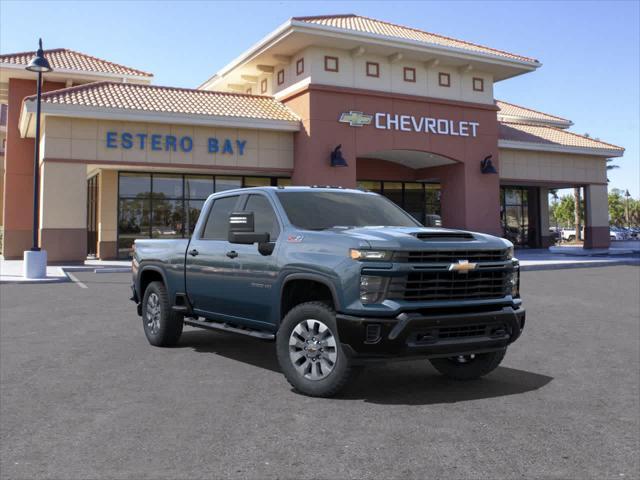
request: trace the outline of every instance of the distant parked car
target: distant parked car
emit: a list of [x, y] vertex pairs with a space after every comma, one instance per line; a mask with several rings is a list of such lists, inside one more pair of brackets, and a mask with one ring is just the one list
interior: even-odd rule
[[[567, 228], [568, 229], [563, 229], [561, 234], [562, 240], [571, 242], [575, 240], [576, 240], [576, 230]], [[582, 230], [582, 238], [584, 238], [584, 230]]]
[[627, 240], [629, 237], [626, 231], [623, 229], [615, 227], [610, 227], [610, 240], [613, 241], [620, 241]]

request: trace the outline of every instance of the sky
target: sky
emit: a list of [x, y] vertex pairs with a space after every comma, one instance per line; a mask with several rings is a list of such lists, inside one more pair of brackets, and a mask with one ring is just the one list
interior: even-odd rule
[[578, 1], [416, 1], [412, 2], [362, 1], [285, 1], [225, 2], [203, 1], [94, 1], [71, 2], [50, 0], [39, 2], [0, 0], [0, 53], [10, 53], [36, 49], [38, 37], [42, 37], [46, 48], [69, 48], [155, 74], [154, 84], [195, 88], [222, 67], [292, 16], [354, 13], [461, 39], [535, 58], [542, 62], [542, 67], [534, 72], [495, 84], [495, 97], [573, 120], [573, 132], [584, 133], [626, 148], [624, 156], [613, 162], [621, 167], [609, 172], [610, 188], [628, 189], [634, 198], [640, 196], [640, 0], [596, 2]]

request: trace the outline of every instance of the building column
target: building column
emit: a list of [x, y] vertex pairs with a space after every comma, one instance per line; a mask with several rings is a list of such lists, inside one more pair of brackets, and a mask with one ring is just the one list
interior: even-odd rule
[[[18, 126], [23, 100], [26, 96], [36, 94], [36, 80], [11, 78], [9, 82], [5, 161], [3, 203], [3, 245], [2, 252], [5, 259], [22, 259], [24, 250], [29, 250], [32, 246], [33, 190], [34, 138], [21, 138]], [[45, 81], [43, 85], [43, 92], [64, 88], [65, 83], [53, 83]]]
[[87, 254], [87, 233], [86, 228], [87, 190], [86, 165], [74, 163], [56, 163], [44, 161], [41, 165], [41, 193], [40, 198], [41, 224], [40, 235], [42, 248], [46, 250], [49, 262], [68, 262], [85, 261]]
[[584, 188], [585, 196], [585, 233], [584, 248], [608, 248], [610, 245], [609, 224], [608, 203], [608, 194], [607, 185], [588, 185]]
[[118, 172], [114, 170], [102, 170], [99, 175], [98, 186], [98, 249], [97, 256], [102, 260], [116, 259], [118, 256], [117, 239], [118, 189]]
[[547, 248], [554, 244], [553, 237], [550, 232], [549, 217], [549, 189], [544, 187], [539, 187], [539, 214], [540, 236], [541, 248]]
[[471, 230], [499, 236], [503, 235], [500, 223], [500, 188], [498, 174], [481, 174], [479, 164], [467, 163], [456, 163], [456, 164], [419, 170], [416, 178], [439, 178], [441, 185], [441, 201], [442, 223], [444, 227]]

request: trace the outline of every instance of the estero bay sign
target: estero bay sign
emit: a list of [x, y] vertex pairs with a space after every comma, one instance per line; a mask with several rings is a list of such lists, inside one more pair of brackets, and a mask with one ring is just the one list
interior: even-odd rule
[[433, 118], [424, 116], [418, 117], [412, 115], [392, 114], [384, 112], [378, 112], [372, 115], [357, 111], [342, 112], [338, 121], [342, 123], [347, 123], [353, 127], [360, 127], [374, 123], [375, 128], [385, 130], [392, 130], [442, 135], [469, 137], [476, 137], [478, 132], [479, 122], [467, 121], [456, 121], [448, 119]]
[[[182, 152], [187, 153], [192, 151], [194, 143], [192, 137], [187, 135], [183, 136], [160, 134], [137, 133], [108, 131], [106, 134], [106, 147], [109, 148], [135, 149], [144, 150], [148, 148], [153, 151], [165, 151]], [[207, 140], [207, 149], [208, 153], [213, 154], [217, 153], [224, 154], [234, 154], [243, 155], [247, 141], [243, 140], [219, 139], [215, 137], [209, 137]]]

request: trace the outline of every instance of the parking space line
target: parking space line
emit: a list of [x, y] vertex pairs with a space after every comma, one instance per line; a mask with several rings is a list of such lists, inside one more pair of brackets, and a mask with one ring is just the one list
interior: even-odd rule
[[69, 272], [66, 272], [68, 277], [77, 285], [81, 288], [87, 289], [88, 288], [87, 285], [80, 281], [76, 276]]

